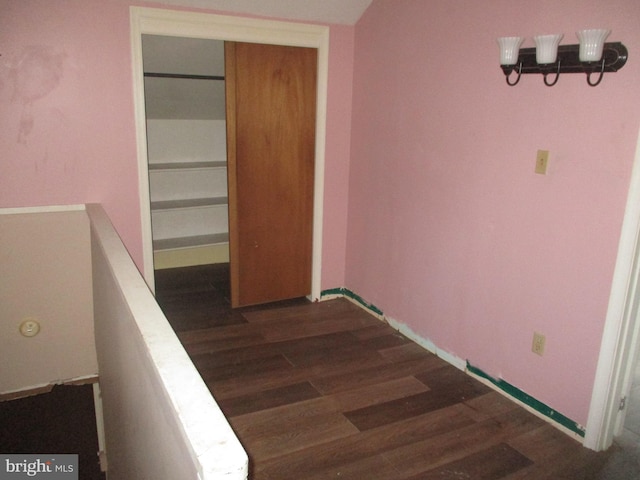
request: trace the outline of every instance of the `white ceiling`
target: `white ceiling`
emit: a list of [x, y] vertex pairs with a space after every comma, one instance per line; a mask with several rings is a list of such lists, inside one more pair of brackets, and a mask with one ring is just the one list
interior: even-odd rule
[[354, 25], [369, 6], [373, 0], [155, 0], [154, 2], [168, 5], [218, 10], [232, 13], [249, 14], [268, 17], [274, 17], [292, 20], [308, 21], [337, 24]]

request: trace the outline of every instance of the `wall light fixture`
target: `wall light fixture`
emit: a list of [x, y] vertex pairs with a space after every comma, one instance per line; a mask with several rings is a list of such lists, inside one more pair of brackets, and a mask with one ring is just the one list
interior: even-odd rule
[[[497, 39], [500, 50], [500, 63], [508, 85], [513, 86], [518, 83], [522, 74], [542, 74], [545, 85], [552, 86], [556, 84], [561, 73], [583, 73], [587, 75], [587, 83], [591, 86], [596, 86], [601, 82], [604, 72], [616, 72], [624, 66], [627, 60], [628, 54], [626, 47], [620, 42], [604, 43], [611, 31], [606, 29], [588, 29], [575, 32], [580, 43], [573, 45], [558, 45], [564, 34], [542, 35], [534, 36], [535, 48], [519, 48], [524, 41], [524, 37], [502, 37]], [[591, 79], [592, 74], [599, 74], [596, 80]], [[555, 73], [553, 79], [548, 78]], [[511, 75], [515, 72], [515, 78]]]

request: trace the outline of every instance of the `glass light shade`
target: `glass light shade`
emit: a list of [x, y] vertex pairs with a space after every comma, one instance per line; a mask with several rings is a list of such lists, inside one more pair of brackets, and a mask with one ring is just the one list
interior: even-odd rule
[[605, 29], [587, 29], [576, 32], [580, 44], [579, 49], [579, 58], [581, 62], [597, 62], [602, 58], [604, 42], [611, 32], [611, 30]]
[[536, 60], [538, 64], [551, 64], [556, 63], [558, 46], [564, 35], [562, 34], [553, 34], [551, 35], [541, 35], [533, 37], [536, 45]]
[[518, 63], [519, 51], [520, 47], [526, 38], [523, 37], [501, 37], [497, 39], [497, 41], [500, 48], [500, 65], [515, 65]]

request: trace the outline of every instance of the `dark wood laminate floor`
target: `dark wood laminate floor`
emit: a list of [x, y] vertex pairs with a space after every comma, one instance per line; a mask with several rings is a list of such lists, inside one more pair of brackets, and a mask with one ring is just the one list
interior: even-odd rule
[[638, 457], [617, 446], [599, 454], [583, 448], [580, 444], [497, 393], [429, 353], [350, 302], [342, 299], [312, 304], [303, 299], [258, 307], [233, 310], [229, 309], [226, 265], [157, 271], [156, 297], [199, 371], [249, 454], [252, 480], [320, 479], [483, 479], [636, 479], [640, 471]]
[[105, 473], [100, 471], [98, 455], [98, 443], [92, 385], [56, 385], [50, 392], [28, 397], [0, 402], [0, 454], [78, 454], [78, 471], [80, 480], [105, 480]]

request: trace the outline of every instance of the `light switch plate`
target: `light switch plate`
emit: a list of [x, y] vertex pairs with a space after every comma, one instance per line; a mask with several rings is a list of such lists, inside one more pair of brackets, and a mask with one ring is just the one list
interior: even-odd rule
[[535, 168], [535, 173], [539, 174], [546, 175], [547, 168], [549, 155], [549, 150], [538, 150], [537, 152]]

